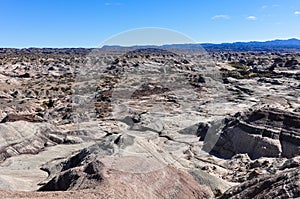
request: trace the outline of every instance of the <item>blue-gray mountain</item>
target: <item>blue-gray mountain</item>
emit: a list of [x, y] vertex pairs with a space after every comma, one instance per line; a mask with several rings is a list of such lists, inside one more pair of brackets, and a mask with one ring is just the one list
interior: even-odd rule
[[261, 52], [278, 51], [282, 52], [289, 51], [300, 51], [300, 40], [299, 40], [295, 38], [291, 38], [293, 39], [283, 40], [276, 40], [261, 42], [256, 41], [246, 42], [224, 43], [219, 44], [209, 43], [184, 44], [171, 44], [159, 46], [148, 45], [146, 46], [139, 46], [125, 47], [116, 45], [110, 46], [104, 46], [101, 48], [108, 49], [112, 49], [117, 50], [131, 48], [131, 49], [138, 48], [152, 48], [173, 49], [196, 50], [204, 49], [208, 51], [231, 51], [235, 52], [252, 51], [263, 51]]

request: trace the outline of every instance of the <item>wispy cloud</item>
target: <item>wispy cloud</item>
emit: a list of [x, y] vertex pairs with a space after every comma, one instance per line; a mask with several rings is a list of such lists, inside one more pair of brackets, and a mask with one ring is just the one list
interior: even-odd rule
[[300, 11], [295, 11], [294, 14], [296, 15], [300, 15]]
[[277, 4], [272, 4], [274, 5], [265, 5], [261, 6], [261, 9], [265, 10], [268, 9], [277, 8], [281, 6]]
[[108, 6], [120, 6], [124, 4], [117, 2], [116, 2], [107, 2], [103, 5]]
[[261, 8], [261, 9], [265, 9], [269, 7], [266, 5], [263, 5]]
[[230, 19], [230, 16], [226, 15], [216, 15], [211, 18], [211, 19], [215, 20], [218, 19], [228, 19], [226, 20]]
[[257, 20], [257, 17], [255, 16], [249, 16], [245, 19], [252, 20]]

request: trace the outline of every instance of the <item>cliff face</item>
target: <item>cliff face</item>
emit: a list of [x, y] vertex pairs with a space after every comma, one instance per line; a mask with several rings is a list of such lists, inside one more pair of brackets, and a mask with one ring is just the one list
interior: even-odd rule
[[230, 120], [221, 133], [218, 141], [211, 152], [215, 153], [225, 158], [230, 158], [239, 153], [247, 153], [251, 159], [255, 159], [263, 157], [284, 157], [291, 158], [300, 155], [300, 115], [295, 113], [288, 112], [277, 109], [264, 108], [250, 112], [247, 112]]

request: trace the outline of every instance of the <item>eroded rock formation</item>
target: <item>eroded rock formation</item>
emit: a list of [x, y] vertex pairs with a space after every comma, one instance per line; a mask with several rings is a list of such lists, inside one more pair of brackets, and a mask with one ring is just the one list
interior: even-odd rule
[[247, 153], [251, 159], [256, 159], [262, 157], [284, 157], [291, 158], [300, 155], [300, 114], [292, 113], [276, 109], [264, 108], [249, 112], [230, 120], [221, 133], [218, 141], [211, 152], [216, 153], [225, 158], [230, 158], [235, 155], [241, 153]]

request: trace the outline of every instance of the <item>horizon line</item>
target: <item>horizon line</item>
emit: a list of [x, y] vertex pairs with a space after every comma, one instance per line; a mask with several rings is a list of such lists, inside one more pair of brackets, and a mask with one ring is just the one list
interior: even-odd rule
[[104, 46], [108, 46], [127, 47], [149, 46], [155, 46], [159, 47], [167, 45], [176, 45], [201, 44], [210, 44], [214, 45], [227, 44], [241, 43], [258, 42], [266, 42], [280, 40], [285, 41], [295, 39], [300, 41], [300, 38], [294, 37], [291, 37], [287, 38], [277, 38], [265, 40], [240, 40], [230, 41], [224, 42], [226, 41], [220, 42], [205, 42], [185, 43], [179, 43], [159, 44], [160, 45], [152, 44], [137, 44], [125, 46], [123, 45], [116, 45], [118, 44], [112, 45], [104, 45], [100, 47], [100, 46], [54, 46], [25, 46], [21, 47], [11, 46], [0, 46], [0, 49], [28, 49], [32, 48], [39, 49], [83, 49], [92, 49], [101, 48]]

